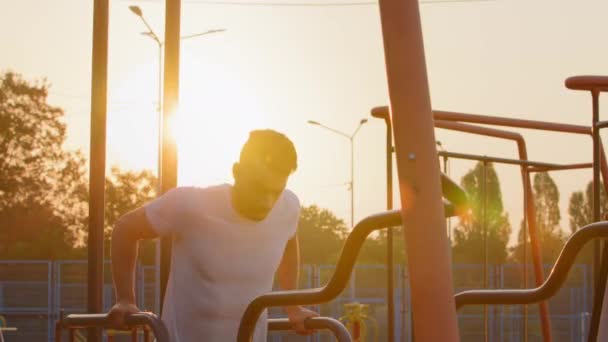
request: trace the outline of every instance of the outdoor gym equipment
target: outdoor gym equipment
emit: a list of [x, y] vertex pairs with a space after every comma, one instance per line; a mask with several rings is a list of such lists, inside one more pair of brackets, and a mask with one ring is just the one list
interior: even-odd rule
[[[591, 125], [593, 145], [593, 221], [598, 223], [601, 219], [600, 205], [600, 173], [599, 166], [601, 161], [605, 159], [601, 143], [600, 130], [605, 127], [608, 127], [608, 121], [600, 121], [599, 116], [599, 93], [608, 91], [608, 77], [602, 76], [576, 76], [567, 79], [565, 82], [566, 87], [573, 90], [577, 90], [590, 91], [592, 98], [592, 127]], [[604, 241], [602, 253], [600, 250], [599, 241], [594, 244], [594, 275], [595, 283], [594, 300], [588, 339], [590, 341], [595, 341], [600, 334], [600, 328], [602, 337], [604, 338], [608, 337], [608, 327], [605, 322], [604, 326], [600, 327], [600, 321], [602, 314], [608, 314], [608, 308], [602, 308], [606, 289], [608, 274], [608, 245]], [[606, 186], [606, 179], [604, 176], [604, 185]]]
[[402, 226], [401, 210], [393, 210], [366, 217], [357, 224], [348, 236], [343, 247], [334, 272], [330, 280], [324, 287], [304, 290], [284, 291], [278, 291], [257, 297], [250, 303], [242, 317], [237, 339], [238, 342], [250, 342], [258, 319], [262, 312], [269, 307], [279, 307], [293, 305], [309, 305], [327, 302], [338, 296], [345, 288], [362, 245], [370, 234], [377, 230]]
[[[149, 332], [152, 331], [157, 342], [171, 342], [170, 338], [166, 328], [162, 321], [152, 314], [148, 313], [137, 313], [127, 317], [126, 322], [130, 329], [130, 333], [133, 341], [137, 341], [137, 333], [139, 328], [143, 329], [145, 342], [151, 342]], [[68, 330], [70, 334], [69, 342], [75, 342], [78, 329], [93, 327], [97, 328], [102, 327], [108, 327], [108, 320], [106, 314], [73, 314], [61, 319], [56, 323], [55, 338], [56, 342], [62, 341], [62, 333], [64, 329]], [[320, 330], [327, 330], [331, 332], [338, 342], [351, 342], [351, 338], [349, 332], [338, 320], [327, 317], [316, 317], [305, 320], [305, 326], [307, 329]], [[268, 319], [268, 331], [286, 331], [293, 329], [288, 319]], [[110, 339], [114, 335], [109, 335]]]
[[[402, 220], [386, 221], [383, 215], [377, 216], [377, 223], [401, 223], [405, 226], [404, 235], [408, 254], [413, 310], [416, 314], [415, 333], [417, 341], [457, 341], [459, 337], [455, 309], [450, 262], [447, 247], [446, 226], [442, 214], [440, 180], [433, 125], [432, 113], [423, 44], [418, 0], [380, 0], [379, 5], [390, 103], [402, 208], [401, 212], [390, 212], [384, 215], [400, 215]], [[92, 67], [91, 140], [89, 244], [88, 313], [102, 312], [104, 202], [108, 45], [109, 0], [94, 0]], [[164, 124], [170, 121], [178, 106], [180, 27], [181, 0], [166, 0], [165, 49], [163, 112]], [[163, 193], [177, 185], [177, 157], [175, 141], [170, 138], [169, 125], [163, 125], [161, 170], [160, 181]], [[161, 250], [161, 302], [169, 271], [170, 240], [164, 239]], [[326, 286], [322, 297], [313, 290], [296, 295], [295, 299], [308, 301], [330, 298], [332, 294]], [[274, 299], [281, 303], [289, 303], [294, 299], [280, 293]], [[89, 342], [100, 341], [99, 332], [90, 329]], [[598, 148], [594, 148], [594, 171], [598, 166]], [[605, 90], [593, 81], [594, 93]], [[274, 300], [267, 303], [263, 299], [255, 304], [275, 304]], [[428, 284], [434, 284], [433, 290], [429, 291]], [[599, 183], [599, 177], [594, 177], [594, 182]], [[359, 224], [370, 224], [368, 219]], [[594, 133], [601, 127], [594, 126]]]

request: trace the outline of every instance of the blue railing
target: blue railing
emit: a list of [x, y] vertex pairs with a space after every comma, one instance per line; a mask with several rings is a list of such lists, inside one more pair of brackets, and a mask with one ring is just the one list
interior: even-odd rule
[[[7, 341], [51, 341], [54, 333], [54, 322], [63, 308], [66, 314], [86, 312], [86, 261], [0, 261], [0, 314], [6, 317], [9, 325], [19, 328], [16, 332], [6, 332]], [[555, 341], [578, 341], [586, 335], [588, 320], [590, 289], [588, 285], [588, 268], [584, 265], [576, 265], [564, 288], [550, 301]], [[386, 281], [384, 265], [357, 265], [347, 287], [341, 295], [333, 302], [315, 307], [322, 315], [337, 318], [343, 315], [343, 304], [355, 301], [370, 305], [371, 313], [380, 325], [380, 340], [385, 340], [386, 328]], [[489, 310], [490, 341], [521, 341], [523, 321], [521, 306], [495, 306]], [[408, 284], [408, 275], [405, 269], [397, 265], [395, 276], [395, 338], [400, 341], [409, 341], [411, 327], [410, 294]], [[158, 291], [155, 281], [155, 267], [138, 265], [136, 278], [138, 303], [140, 308], [159, 313], [159, 303], [156, 299]], [[463, 340], [474, 340], [483, 333], [483, 319], [481, 306], [460, 310], [459, 319]], [[489, 283], [492, 288], [512, 287], [520, 282], [520, 265], [490, 266]], [[454, 265], [456, 290], [479, 288], [482, 272], [482, 265]], [[301, 288], [321, 287], [333, 273], [333, 265], [306, 265], [301, 272]], [[109, 309], [114, 302], [109, 263], [106, 263], [106, 283], [104, 287], [104, 308]], [[535, 305], [529, 305], [529, 338], [541, 337]], [[288, 334], [271, 333], [269, 341], [285, 341], [289, 339]], [[322, 334], [309, 338], [310, 342], [325, 340]], [[271, 310], [271, 316], [276, 317], [283, 315], [280, 310]]]

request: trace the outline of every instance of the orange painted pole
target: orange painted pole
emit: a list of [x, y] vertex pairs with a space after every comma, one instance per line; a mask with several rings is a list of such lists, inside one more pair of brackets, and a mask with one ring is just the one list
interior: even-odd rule
[[[109, 0], [94, 0], [93, 5], [93, 34], [91, 87], [90, 156], [89, 179], [89, 231], [87, 243], [87, 313], [99, 313], [103, 311], [103, 294], [104, 274], [103, 270], [104, 254], [104, 230], [106, 149], [107, 94], [108, 66], [109, 4]], [[101, 330], [92, 328], [88, 330], [87, 340], [91, 342], [98, 342], [102, 340]], [[70, 331], [71, 337], [74, 332]]]
[[416, 318], [414, 322], [414, 337], [417, 342], [434, 341], [459, 341], [455, 306], [452, 273], [449, 256], [440, 182], [440, 173], [435, 141], [418, 1], [414, 0], [380, 0], [380, 11], [385, 52], [385, 57], [400, 189], [405, 240], [409, 264], [412, 305]]
[[[165, 11], [166, 15], [165, 24], [165, 51], [164, 72], [163, 107], [162, 124], [161, 171], [159, 177], [161, 188], [161, 194], [177, 186], [177, 162], [178, 164], [177, 145], [175, 140], [171, 133], [170, 122], [175, 117], [179, 101], [179, 73], [181, 5], [181, 0], [165, 0]], [[161, 312], [170, 271], [171, 259], [171, 238], [166, 237], [161, 240], [160, 290], [161, 288]]]

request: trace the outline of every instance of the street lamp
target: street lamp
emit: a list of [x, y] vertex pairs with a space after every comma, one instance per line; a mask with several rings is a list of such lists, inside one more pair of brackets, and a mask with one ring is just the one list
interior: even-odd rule
[[[162, 62], [162, 50], [164, 43], [158, 36], [145, 18], [142, 9], [138, 6], [128, 6], [129, 10], [134, 14], [140, 18], [148, 30], [148, 31], [140, 33], [143, 35], [151, 38], [157, 43], [158, 47], [159, 72], [158, 79], [158, 105], [157, 110], [159, 114], [159, 137], [158, 160], [158, 183], [159, 194], [161, 189], [160, 178], [161, 167], [162, 163], [161, 158], [162, 140], [161, 138], [162, 134], [162, 79], [163, 75]], [[184, 40], [210, 34], [222, 32], [226, 31], [226, 29], [214, 29], [203, 32], [180, 37], [181, 40]]]
[[[139, 6], [128, 6], [130, 11], [141, 19], [148, 31], [140, 33], [154, 40], [158, 47], [159, 74], [158, 75], [158, 106], [157, 110], [159, 115], [158, 122], [158, 154], [157, 177], [158, 181], [157, 188], [157, 195], [160, 195], [162, 191], [161, 177], [162, 165], [162, 145], [163, 123], [162, 98], [163, 68], [162, 60], [164, 43], [154, 31], [143, 15], [143, 12]], [[180, 40], [184, 40], [209, 34], [227, 31], [224, 29], [213, 29], [207, 31], [180, 37]], [[156, 299], [161, 298], [160, 293], [160, 272], [156, 272], [156, 280], [157, 288]], [[157, 240], [156, 245], [156, 264], [158, 268], [160, 264], [160, 244]], [[157, 312], [160, 312], [160, 301], [157, 300], [158, 307]]]
[[360, 120], [358, 125], [354, 132], [350, 135], [330, 127], [324, 125], [316, 121], [312, 120], [308, 120], [307, 123], [313, 125], [319, 126], [330, 131], [346, 138], [350, 141], [351, 154], [350, 167], [350, 180], [349, 184], [351, 195], [351, 211], [350, 215], [351, 227], [354, 227], [354, 138], [364, 123], [365, 124], [369, 120], [364, 118]]

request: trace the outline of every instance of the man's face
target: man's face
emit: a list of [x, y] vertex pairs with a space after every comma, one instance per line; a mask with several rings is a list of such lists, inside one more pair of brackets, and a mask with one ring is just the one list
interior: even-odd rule
[[285, 188], [287, 182], [288, 176], [274, 170], [266, 164], [261, 162], [250, 162], [246, 164], [237, 163], [233, 168], [235, 181], [233, 194], [237, 202], [238, 210], [244, 216], [252, 220], [259, 221], [265, 219], [281, 195]]

